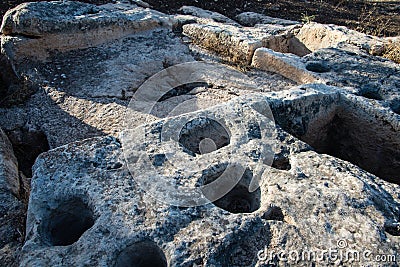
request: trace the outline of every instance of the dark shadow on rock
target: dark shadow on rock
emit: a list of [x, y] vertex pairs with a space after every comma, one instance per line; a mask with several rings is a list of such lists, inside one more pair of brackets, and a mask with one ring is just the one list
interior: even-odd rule
[[217, 264], [219, 266], [255, 266], [258, 261], [257, 253], [269, 246], [272, 236], [269, 225], [262, 222], [262, 219], [258, 218], [248, 222], [237, 232], [230, 234], [224, 238], [225, 241], [219, 247], [215, 249], [216, 253], [210, 257], [209, 263]]
[[14, 153], [17, 158], [19, 170], [23, 172], [26, 177], [32, 177], [32, 167], [38, 155], [49, 150], [49, 146], [47, 138], [43, 131], [39, 130], [33, 130], [26, 127], [22, 127], [6, 132], [13, 146]]
[[[286, 52], [290, 53], [297, 55], [301, 57], [311, 53], [313, 52], [307, 48], [297, 37], [293, 37], [289, 39], [289, 51], [288, 51]], [[285, 50], [281, 52], [285, 52], [286, 54]]]
[[[381, 178], [389, 182], [400, 184], [400, 137], [396, 130], [391, 126], [390, 122], [367, 109], [362, 105], [368, 105], [368, 102], [364, 102], [360, 99], [347, 98], [342, 96], [336, 101], [328, 96], [325, 96], [320, 99], [315, 101], [297, 100], [288, 107], [287, 104], [282, 103], [271, 107], [273, 113], [277, 124], [281, 126], [284, 130], [310, 145], [319, 153], [326, 154], [348, 161]], [[305, 103], [299, 104], [304, 106], [305, 113], [296, 107], [296, 101]]]

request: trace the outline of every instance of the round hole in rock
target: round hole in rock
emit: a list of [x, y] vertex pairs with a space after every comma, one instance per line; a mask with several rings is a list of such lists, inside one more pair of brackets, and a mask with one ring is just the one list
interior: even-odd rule
[[390, 107], [393, 112], [400, 115], [400, 100], [395, 100], [391, 103]]
[[[272, 111], [274, 115], [275, 122], [287, 132], [305, 142], [315, 149], [316, 152], [333, 156], [352, 163], [373, 174], [389, 182], [399, 184], [400, 182], [400, 165], [398, 160], [400, 148], [399, 137], [398, 132], [394, 131], [391, 123], [386, 123], [386, 119], [382, 119], [381, 116], [376, 116], [377, 111], [361, 108], [361, 104], [364, 100], [360, 97], [341, 100], [337, 103], [327, 97], [323, 96], [317, 100], [308, 102], [303, 100], [299, 102], [284, 104], [277, 107], [272, 107]], [[298, 120], [297, 114], [302, 114], [308, 120]]]
[[[157, 102], [161, 102], [173, 97], [187, 94], [189, 93], [196, 88], [208, 88], [213, 86], [208, 84], [209, 83], [201, 82], [193, 82], [195, 83], [190, 83], [181, 85], [174, 88], [169, 91], [162, 96]], [[165, 66], [168, 67], [170, 66]]]
[[255, 122], [250, 122], [248, 125], [248, 130], [247, 134], [249, 139], [260, 139], [262, 138], [260, 126]]
[[400, 236], [400, 223], [388, 223], [384, 225], [384, 231], [393, 236]]
[[289, 158], [286, 156], [280, 156], [280, 155], [275, 157], [271, 166], [272, 167], [276, 169], [283, 170], [290, 170], [291, 168], [291, 166]]
[[72, 244], [79, 240], [83, 233], [94, 225], [94, 219], [92, 210], [79, 198], [74, 198], [63, 203], [56, 209], [51, 212], [50, 215], [42, 228], [43, 235], [47, 237], [47, 241], [54, 246], [67, 246]]
[[215, 120], [207, 118], [197, 118], [192, 120], [185, 124], [181, 131], [179, 135], [179, 142], [185, 149], [188, 153], [192, 155], [199, 154], [204, 154], [209, 153], [228, 145], [230, 142], [230, 136], [228, 132], [224, 126], [220, 123]]
[[29, 129], [25, 127], [21, 127], [8, 132], [6, 132], [12, 144], [15, 155], [18, 161], [19, 168], [24, 175], [28, 177], [32, 177], [32, 167], [38, 155], [49, 150], [50, 149], [47, 137], [43, 131], [37, 130]]
[[4, 99], [6, 97], [8, 89], [7, 90], [7, 86], [1, 75], [0, 76], [0, 99]]
[[[249, 191], [249, 186], [251, 181], [253, 177], [253, 173], [250, 169], [246, 169], [236, 186], [232, 189], [226, 194], [220, 198], [211, 202], [216, 206], [232, 213], [250, 213], [255, 211], [259, 209], [260, 207], [261, 192], [259, 188], [252, 192]], [[223, 174], [226, 169], [226, 166], [221, 167], [214, 172], [210, 171], [203, 172], [202, 184], [206, 185], [216, 180]], [[212, 195], [216, 192], [207, 192], [203, 191], [204, 196], [212, 201]], [[236, 180], [235, 176], [233, 179]]]
[[306, 63], [306, 69], [313, 72], [318, 73], [325, 73], [330, 71], [330, 67], [324, 62], [312, 61]]
[[115, 267], [167, 267], [168, 265], [165, 255], [161, 249], [154, 242], [150, 241], [143, 241], [141, 242], [135, 243], [127, 247], [122, 251], [120, 253], [117, 257]]
[[271, 205], [268, 209], [262, 216], [262, 218], [266, 220], [270, 220], [283, 221], [284, 219], [284, 215], [280, 207], [274, 206]]
[[374, 100], [383, 100], [383, 99], [378, 87], [372, 83], [364, 85], [363, 85], [358, 94], [359, 95], [366, 98]]
[[380, 93], [369, 91], [371, 92], [366, 92], [363, 94], [362, 95], [363, 97], [374, 100], [382, 100], [382, 97], [378, 94]]

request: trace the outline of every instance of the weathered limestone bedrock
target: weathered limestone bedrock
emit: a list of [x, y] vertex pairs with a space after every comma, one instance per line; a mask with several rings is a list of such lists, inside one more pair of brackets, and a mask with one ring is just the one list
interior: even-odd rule
[[191, 38], [194, 43], [216, 52], [228, 60], [232, 62], [246, 65], [250, 63], [254, 52], [257, 48], [266, 47], [276, 48], [282, 51], [288, 52], [290, 46], [288, 39], [289, 30], [296, 26], [267, 25], [263, 28], [250, 28], [224, 24], [216, 22], [212, 24], [206, 24], [194, 23], [183, 25], [183, 33]]
[[[244, 64], [249, 64], [253, 54], [257, 48], [266, 47], [278, 52], [296, 54], [300, 57], [323, 48], [336, 47], [347, 45], [359, 51], [364, 51], [370, 54], [377, 55], [382, 55], [384, 48], [384, 44], [389, 42], [389, 39], [376, 37], [367, 35], [354, 31], [342, 26], [330, 25], [315, 23], [302, 24], [298, 22], [273, 18], [263, 15], [251, 12], [246, 12], [235, 17], [242, 26], [215, 19], [211, 26], [209, 21], [196, 21], [199, 23], [191, 23], [183, 26], [183, 33], [194, 39], [192, 40], [200, 45], [226, 56], [232, 62]], [[197, 11], [197, 14], [210, 17], [202, 14]]]
[[0, 128], [0, 153], [1, 157], [0, 164], [0, 182], [2, 186], [1, 190], [8, 190], [17, 196], [20, 194], [20, 189], [22, 185], [20, 183], [19, 176], [18, 163], [13, 150], [12, 145], [5, 133]]
[[[352, 266], [374, 265], [375, 255], [396, 255], [393, 264], [399, 263], [399, 210], [400, 192], [399, 186], [385, 181], [350, 163], [325, 154], [317, 154], [310, 146], [281, 129], [296, 131], [299, 136], [311, 135], [325, 117], [331, 118], [346, 101], [368, 105], [361, 97], [349, 98], [336, 88], [323, 86], [308, 86], [254, 97], [239, 98], [207, 110], [175, 117], [140, 126], [136, 131], [145, 134], [139, 138], [129, 138], [130, 129], [121, 134], [120, 139], [101, 137], [69, 144], [42, 154], [36, 161], [27, 221], [27, 240], [24, 246], [21, 266], [59, 266], [74, 265], [121, 266], [122, 262], [136, 263], [142, 261], [154, 266], [266, 266], [271, 263], [294, 266], [309, 266], [310, 261], [287, 261], [269, 257], [270, 253], [293, 253], [311, 252], [320, 257], [324, 250], [337, 250], [343, 253], [358, 251], [361, 260], [353, 259]], [[260, 148], [255, 141], [268, 138], [263, 131], [253, 131], [258, 127], [249, 126], [250, 139], [238, 138], [239, 143], [233, 141], [238, 133], [236, 116], [251, 118], [258, 112], [263, 113], [265, 101], [269, 103], [274, 114], [287, 112], [275, 121], [283, 126], [276, 128], [276, 155], [268, 172], [261, 180], [261, 187], [251, 193], [241, 188], [257, 177], [258, 153], [248, 154], [248, 158], [238, 158], [240, 164], [248, 168], [238, 185], [222, 199], [202, 206], [186, 208], [167, 205], [147, 194], [136, 178], [154, 173], [139, 168], [145, 163], [139, 157], [146, 150], [155, 170], [165, 174], [171, 183], [199, 185], [218, 179], [224, 169], [223, 162], [230, 159], [225, 150], [234, 149], [243, 151]], [[162, 128], [181, 124], [180, 120], [197, 119], [208, 114], [218, 116], [220, 108], [231, 115], [225, 125], [232, 134], [230, 143], [204, 155], [188, 153], [186, 139], [196, 142], [198, 133], [206, 126], [215, 129], [216, 125], [195, 126], [192, 132], [180, 132], [181, 152], [192, 160], [191, 165], [206, 166], [209, 159], [209, 166], [204, 170], [185, 169], [185, 164], [175, 166], [168, 155], [161, 156], [159, 149]], [[331, 258], [331, 263], [349, 263], [347, 258]], [[253, 108], [256, 113], [237, 108], [242, 103]], [[324, 265], [328, 263], [327, 258], [314, 261]], [[383, 112], [389, 122], [388, 112]], [[127, 165], [124, 157], [129, 154]], [[133, 176], [128, 171], [129, 164]], [[221, 140], [215, 135], [214, 140]]]
[[[219, 13], [206, 10], [197, 7], [191, 6], [182, 6], [179, 11], [180, 13], [184, 14], [183, 16], [178, 16], [177, 15], [178, 21], [180, 17], [182, 19], [186, 18], [186, 21], [190, 18], [195, 21], [212, 23], [214, 22], [218, 22], [239, 26], [239, 24], [235, 21]], [[188, 16], [190, 17], [186, 17], [184, 15], [190, 15]]]
[[285, 99], [277, 99], [270, 104], [277, 124], [287, 131], [313, 147], [317, 152], [329, 154], [353, 163], [389, 182], [400, 184], [399, 150], [400, 144], [400, 123], [398, 115], [388, 108], [376, 103], [334, 87], [328, 87], [318, 84], [302, 85], [301, 91], [321, 92], [317, 95], [306, 96], [306, 94], [286, 103]]
[[[189, 15], [168, 16], [164, 14], [132, 5], [120, 4], [97, 6], [72, 2], [25, 3], [5, 15], [3, 26], [5, 33], [12, 32], [12, 36], [2, 35], [2, 49], [19, 77], [28, 77], [39, 91], [24, 106], [1, 110], [1, 124], [7, 131], [32, 122], [46, 133], [52, 148], [72, 141], [95, 136], [102, 133], [117, 135], [126, 110], [127, 101], [147, 78], [168, 66], [194, 60], [199, 57], [172, 29], [181, 25], [184, 34], [191, 36], [193, 42], [217, 50], [219, 58], [232, 60], [244, 58], [246, 63], [263, 70], [267, 80], [272, 77], [267, 73], [274, 72], [299, 84], [318, 82], [347, 87], [356, 94], [377, 99], [395, 112], [399, 112], [398, 75], [399, 67], [394, 63], [365, 55], [358, 47], [345, 44], [344, 49], [357, 51], [353, 52], [333, 48], [321, 49], [307, 55], [311, 51], [295, 38], [294, 32], [310, 26], [263, 17], [259, 13], [255, 18], [259, 21], [252, 27], [244, 27], [220, 14], [191, 7], [183, 7], [182, 12]], [[38, 35], [37, 39], [28, 38], [28, 43], [43, 40], [48, 46], [45, 50], [46, 62], [37, 59], [42, 53], [34, 50], [33, 43], [22, 49], [11, 44], [22, 35]], [[262, 91], [280, 90], [285, 88], [286, 79], [276, 76], [279, 83]], [[60, 50], [59, 42], [70, 36], [75, 46]], [[58, 42], [47, 40], [49, 36], [58, 36]], [[78, 26], [93, 25], [84, 31]], [[141, 114], [136, 114], [140, 125]], [[88, 42], [89, 47], [81, 42]], [[202, 95], [210, 94], [211, 90]]]
[[16, 197], [20, 197], [20, 190], [23, 186], [20, 180], [17, 160], [14, 154], [12, 146], [2, 129], [0, 129], [0, 215], [0, 265], [5, 266], [11, 266], [15, 261], [22, 246], [24, 228], [23, 221], [25, 207]]
[[[187, 46], [173, 33], [170, 16], [148, 9], [141, 8], [134, 5], [116, 4], [105, 5], [100, 7], [82, 3], [68, 1], [64, 4], [60, 1], [23, 4], [8, 12], [4, 19], [3, 29], [12, 35], [2, 35], [2, 50], [18, 77], [27, 77], [34, 85], [33, 95], [22, 105], [5, 108], [0, 108], [0, 125], [9, 131], [31, 124], [45, 133], [52, 148], [75, 141], [104, 134], [116, 134], [121, 130], [123, 119], [127, 110], [128, 100], [139, 86], [149, 77], [171, 65], [194, 60]], [[38, 38], [27, 38], [26, 35], [38, 35]], [[19, 41], [26, 38], [26, 46]], [[137, 114], [138, 121], [140, 125], [141, 114]], [[68, 47], [68, 37], [73, 45]], [[46, 61], [40, 60], [42, 55], [46, 57]], [[89, 14], [91, 10], [95, 10], [94, 14]], [[15, 94], [8, 97], [13, 99]], [[90, 25], [87, 29], [81, 28]], [[58, 40], [53, 42], [53, 37]]]
[[[265, 67], [261, 66], [264, 70], [277, 72], [289, 78], [290, 68], [296, 72], [291, 79], [300, 83], [308, 83], [316, 81], [312, 74], [303, 70], [301, 57], [305, 56], [322, 49], [331, 48], [336, 48], [346, 51], [361, 54], [382, 55], [385, 45], [391, 42], [390, 38], [381, 38], [368, 35], [341, 26], [312, 23], [302, 24], [298, 22], [274, 18], [251, 12], [245, 12], [236, 17], [237, 21], [243, 25], [218, 22], [218, 20], [189, 22], [183, 26], [183, 33], [191, 38], [193, 42], [219, 54], [226, 60], [235, 63], [249, 65], [253, 62], [256, 67], [261, 67], [257, 63], [257, 58], [262, 58], [268, 62]], [[286, 53], [297, 55], [298, 59], [290, 59], [291, 55]], [[288, 66], [286, 70], [282, 70], [282, 65]], [[299, 78], [299, 71], [303, 72]], [[269, 54], [268, 49], [272, 50]]]
[[11, 60], [21, 60], [25, 57], [34, 57], [40, 60], [45, 60], [49, 55], [48, 50], [68, 51], [70, 50], [96, 46], [110, 41], [122, 38], [128, 35], [162, 26], [167, 27], [171, 27], [172, 23], [168, 16], [156, 11], [131, 5], [119, 4], [113, 4], [98, 6], [78, 2], [68, 1], [64, 2], [58, 1], [52, 2], [25, 3], [9, 11], [5, 14], [1, 29], [2, 34], [6, 36], [2, 38], [2, 48]]
[[[35, 42], [40, 39], [46, 40], [47, 36], [58, 35], [61, 41], [65, 32], [76, 33], [72, 35], [78, 45], [86, 35], [76, 25], [93, 20], [93, 25], [97, 25], [93, 30], [101, 32], [101, 36], [108, 35], [98, 40], [105, 43], [91, 43], [90, 47], [84, 46], [66, 51], [59, 50], [57, 42], [46, 41], [48, 47], [46, 51], [47, 61], [40, 61], [30, 45], [24, 51], [15, 46], [9, 46], [8, 38], [20, 38], [13, 36], [3, 35], [3, 50], [18, 77], [26, 77], [34, 86], [33, 95], [21, 105], [15, 105], [9, 108], [0, 108], [0, 124], [7, 132], [30, 124], [44, 132], [52, 148], [71, 142], [104, 134], [110, 134], [116, 136], [121, 129], [126, 112], [131, 112], [126, 107], [138, 87], [151, 76], [167, 67], [180, 63], [194, 61], [198, 57], [174, 30], [168, 25], [158, 23], [166, 20], [178, 23], [179, 19], [147, 9], [140, 8], [134, 5], [125, 5], [119, 4], [94, 7], [100, 13], [75, 16], [72, 7], [76, 8], [75, 13], [85, 13], [91, 5], [80, 3], [65, 2], [66, 8], [70, 5], [71, 13], [63, 15], [64, 22], [58, 20], [59, 13], [63, 11], [63, 4], [59, 2], [23, 4], [7, 14], [5, 21], [15, 21], [21, 32], [32, 31], [31, 20], [60, 26], [60, 30], [44, 34], [38, 39], [29, 39], [29, 42]], [[235, 96], [229, 90], [214, 83], [212, 88], [179, 96], [160, 102], [159, 109], [167, 110], [172, 106], [190, 98], [208, 103], [211, 98], [221, 103]], [[264, 91], [279, 90], [290, 87], [294, 83], [279, 75], [262, 72], [256, 78], [268, 86], [260, 86]], [[115, 40], [114, 31], [107, 30], [110, 26], [120, 29], [136, 29], [125, 36]], [[137, 112], [131, 115], [137, 119], [137, 126], [143, 122], [143, 114]], [[142, 24], [151, 26], [151, 29], [135, 28]], [[212, 14], [208, 21], [215, 15], [221, 20], [221, 15]], [[87, 38], [93, 38], [89, 28]], [[32, 19], [24, 22], [20, 17]], [[244, 90], [234, 94], [245, 94]], [[33, 54], [28, 57], [24, 52]], [[27, 30], [22, 29], [27, 23]], [[103, 20], [110, 23], [104, 25]], [[7, 98], [15, 98], [12, 94]]]
[[265, 48], [260, 48], [255, 50], [254, 56], [252, 58], [252, 66], [263, 70], [278, 73], [287, 78], [294, 81], [299, 84], [318, 82], [319, 78], [316, 74], [312, 72], [307, 70], [306, 65], [301, 61], [299, 57], [293, 54], [288, 54], [277, 52], [271, 49]]
[[[389, 264], [400, 264], [400, 90], [400, 65], [375, 55], [388, 39], [372, 37], [333, 25], [303, 24], [248, 12], [232, 18], [194, 7], [182, 7], [178, 15], [168, 15], [146, 8], [120, 3], [99, 6], [69, 1], [25, 3], [7, 12], [1, 27], [1, 53], [17, 77], [31, 85], [20, 88], [30, 93], [27, 97], [7, 105], [0, 99], [0, 124], [15, 146], [24, 136], [32, 143], [43, 142], [40, 152], [49, 150], [38, 157], [34, 166], [21, 266], [121, 266], [143, 262], [150, 266], [265, 266], [271, 264], [308, 267], [311, 261], [285, 262], [277, 256], [281, 250], [287, 253], [315, 252], [315, 265], [329, 264], [321, 253], [328, 249], [360, 253], [360, 260], [333, 259], [331, 264], [374, 266], [378, 255], [391, 256]], [[174, 87], [168, 79], [156, 85], [173, 87], [155, 102], [151, 112], [130, 109], [129, 100], [151, 76], [180, 63], [204, 60], [225, 64], [232, 72], [208, 71], [208, 80]], [[11, 194], [21, 189], [21, 168], [30, 173], [33, 162], [18, 164], [12, 155], [9, 142], [0, 147], [1, 188], [10, 201], [4, 209], [20, 209], [20, 204]], [[196, 203], [178, 206], [176, 202], [163, 202], [174, 186], [210, 187], [223, 177], [230, 181], [236, 178], [238, 183], [222, 198], [214, 199], [218, 186], [211, 192], [201, 191], [201, 200], [210, 203], [193, 207]], [[0, 92], [5, 99], [18, 100], [19, 95], [9, 93], [12, 89]], [[161, 86], [146, 89], [144, 96], [157, 96]], [[250, 77], [234, 80], [233, 69], [239, 69]], [[178, 113], [187, 108], [199, 107], [196, 112]], [[231, 169], [233, 177], [222, 174]], [[276, 256], [269, 260], [270, 252]]]
[[371, 100], [379, 102], [384, 106], [390, 106], [394, 112], [398, 114], [398, 105], [400, 97], [400, 66], [392, 61], [378, 57], [369, 56], [359, 51], [349, 51], [338, 48], [328, 48], [320, 49], [315, 52], [302, 57], [292, 54], [277, 52], [268, 48], [260, 48], [255, 51], [252, 61], [252, 66], [267, 71], [279, 73], [283, 76], [300, 84], [315, 83], [322, 83], [341, 87], [343, 91], [347, 91]]

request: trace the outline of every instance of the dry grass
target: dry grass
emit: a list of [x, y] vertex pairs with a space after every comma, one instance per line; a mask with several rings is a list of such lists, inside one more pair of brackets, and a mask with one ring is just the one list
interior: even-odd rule
[[393, 43], [390, 43], [385, 46], [385, 50], [382, 56], [393, 61], [399, 64], [400, 64], [400, 42], [395, 42], [397, 43], [391, 42]]
[[379, 36], [381, 37], [388, 36], [391, 31], [393, 24], [392, 20], [387, 18], [388, 17], [377, 16], [378, 12], [376, 8], [370, 9], [366, 9], [368, 8], [364, 7], [359, 18], [358, 25], [356, 28], [356, 30], [370, 35]]
[[[377, 36], [384, 37], [388, 36], [394, 26], [392, 19], [385, 17], [376, 16], [378, 10], [374, 9], [370, 9], [364, 8], [361, 13], [356, 30], [367, 34]], [[386, 44], [382, 56], [395, 62], [400, 64], [400, 42], [391, 42]], [[377, 2], [385, 2], [383, 1], [374, 1]]]

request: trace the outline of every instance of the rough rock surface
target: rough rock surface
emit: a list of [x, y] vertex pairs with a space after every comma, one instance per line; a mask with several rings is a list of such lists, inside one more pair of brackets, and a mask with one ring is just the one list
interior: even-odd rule
[[8, 190], [15, 195], [19, 195], [21, 184], [20, 186], [19, 176], [18, 163], [13, 150], [12, 145], [5, 133], [0, 128], [0, 143], [1, 145], [0, 150], [0, 154], [2, 155], [0, 163], [0, 181], [3, 190]]
[[[119, 4], [117, 5], [105, 5], [99, 8], [93, 5], [69, 1], [65, 3], [61, 2], [43, 2], [38, 4], [28, 3], [20, 5], [18, 9], [10, 10], [4, 17], [2, 25], [2, 33], [8, 36], [2, 39], [3, 43], [2, 46], [4, 50], [14, 51], [14, 55], [7, 53], [10, 57], [17, 56], [14, 60], [23, 60], [23, 57], [35, 57], [42, 60], [46, 59], [49, 55], [47, 50], [52, 50], [67, 51], [80, 48], [90, 47], [114, 40], [122, 38], [127, 35], [161, 26], [170, 24], [168, 17], [158, 12], [138, 7], [135, 8], [130, 5]], [[43, 14], [44, 10], [52, 10], [47, 14]]]
[[[0, 109], [1, 123], [5, 130], [10, 131], [28, 124], [33, 124], [45, 133], [51, 148], [85, 138], [106, 134], [116, 135], [122, 128], [122, 122], [126, 112], [131, 112], [126, 107], [131, 96], [143, 82], [154, 74], [169, 66], [184, 62], [192, 61], [203, 56], [197, 51], [193, 51], [182, 41], [182, 37], [174, 32], [171, 27], [157, 24], [164, 19], [166, 15], [133, 6], [127, 11], [127, 6], [118, 4], [99, 8], [106, 10], [102, 16], [110, 16], [107, 21], [117, 20], [126, 13], [135, 18], [136, 14], [150, 14], [146, 21], [155, 28], [149, 29], [138, 28], [135, 34], [127, 34], [123, 39], [105, 42], [109, 39], [100, 39], [105, 43], [88, 48], [82, 47], [78, 50], [60, 51], [58, 45], [48, 40], [46, 34], [41, 38], [52, 47], [45, 50], [50, 56], [44, 61], [38, 60], [35, 55], [31, 57], [24, 57], [22, 62], [13, 57], [16, 51], [6, 49], [10, 43], [8, 39], [18, 37], [3, 35], [3, 51], [10, 60], [11, 64], [19, 77], [29, 77], [40, 90], [30, 98], [24, 106], [16, 106], [6, 109]], [[279, 75], [265, 73], [256, 81], [266, 90], [279, 90], [295, 84]], [[28, 18], [51, 20], [53, 24], [60, 28], [64, 27], [63, 21], [59, 21], [56, 16], [47, 17], [34, 11]], [[194, 98], [204, 98], [217, 92], [216, 98], [226, 99], [229, 95], [218, 90], [210, 90], [198, 94], [194, 94]], [[53, 2], [44, 9], [45, 2], [40, 4], [41, 10], [52, 10], [56, 13], [63, 12], [64, 4]], [[63, 39], [64, 31], [74, 31], [66, 26], [61, 33], [53, 33]], [[63, 20], [75, 21], [73, 14], [68, 14]], [[134, 114], [137, 118], [137, 126], [141, 123], [142, 114]], [[74, 43], [79, 43], [82, 37], [73, 35]], [[26, 6], [22, 5], [18, 10], [25, 13]], [[75, 6], [79, 4], [67, 2], [67, 6]], [[87, 4], [79, 3], [82, 8], [87, 9]], [[137, 25], [137, 21], [132, 19], [131, 23]], [[31, 47], [26, 51], [31, 53]], [[78, 18], [86, 21], [87, 18]], [[39, 7], [32, 6], [35, 10]], [[118, 10], [113, 12], [108, 10]], [[168, 106], [167, 101], [164, 106]]]
[[[1, 62], [6, 60], [15, 80], [21, 80], [21, 100], [15, 88], [0, 91], [7, 103], [0, 102], [0, 123], [15, 149], [15, 157], [9, 156], [9, 144], [0, 150], [0, 181], [6, 180], [4, 174], [18, 175], [0, 194], [6, 215], [22, 208], [10, 192], [21, 188], [19, 173], [23, 172], [29, 179], [33, 174], [21, 266], [121, 266], [142, 261], [151, 266], [266, 266], [270, 265], [309, 266], [310, 260], [288, 261], [277, 256], [279, 252], [316, 252], [333, 249], [360, 253], [360, 259], [350, 265], [374, 266], [379, 256], [386, 256], [386, 265], [400, 264], [400, 175], [400, 66], [377, 56], [388, 39], [369, 36], [334, 25], [308, 24], [267, 17], [256, 13], [243, 13], [233, 20], [220, 14], [192, 7], [183, 7], [179, 15], [166, 15], [142, 6], [120, 3], [98, 6], [68, 1], [23, 4], [7, 13], [1, 27]], [[174, 88], [155, 104], [152, 114], [130, 108], [129, 100], [149, 77], [174, 65], [193, 61], [216, 62], [235, 67], [248, 76], [250, 88], [231, 86], [232, 79], [218, 73], [210, 74], [205, 83]], [[213, 199], [213, 195], [203, 192], [202, 197], [213, 203], [185, 208], [166, 204], [148, 194], [168, 196], [168, 185], [204, 186], [218, 180], [227, 166], [227, 162], [235, 162], [241, 171], [239, 183], [222, 199]], [[186, 103], [196, 103], [200, 111], [169, 117], [173, 108]], [[146, 191], [140, 181], [158, 181], [157, 177], [164, 177], [167, 182]], [[266, 141], [272, 137], [264, 131], [272, 115], [275, 120], [273, 146]], [[324, 259], [314, 261], [317, 265], [331, 263], [349, 265], [346, 259], [328, 259], [326, 255]], [[15, 251], [12, 242], [1, 251]], [[165, 131], [172, 139], [166, 142], [160, 131]], [[32, 174], [30, 168], [38, 154], [48, 150], [36, 159]], [[178, 131], [179, 127], [191, 118], [192, 122]], [[152, 95], [158, 88], [150, 88], [146, 94]], [[130, 118], [128, 131], [125, 118]], [[276, 256], [268, 259], [270, 251]], [[268, 114], [267, 102], [272, 112]]]
[[[240, 190], [223, 201], [194, 208], [180, 208], [166, 205], [146, 195], [134, 177], [144, 175], [151, 179], [150, 170], [130, 176], [126, 167], [122, 150], [125, 143], [110, 137], [97, 138], [67, 145], [43, 154], [36, 163], [28, 216], [27, 231], [28, 240], [24, 245], [22, 266], [47, 265], [113, 265], [123, 257], [133, 260], [137, 258], [134, 253], [123, 253], [134, 244], [147, 240], [151, 241], [152, 251], [161, 250], [170, 266], [189, 266], [194, 264], [208, 266], [265, 266], [268, 262], [257, 259], [257, 253], [266, 247], [271, 251], [317, 251], [337, 247], [337, 240], [347, 240], [350, 249], [358, 251], [370, 250], [373, 255], [392, 254], [398, 256], [398, 232], [392, 230], [397, 228], [399, 215], [399, 186], [388, 183], [354, 165], [328, 155], [318, 154], [309, 146], [278, 128], [277, 132], [279, 143], [277, 147], [278, 156], [258, 190], [252, 193]], [[317, 87], [304, 90], [298, 89], [265, 95], [274, 112], [279, 112], [282, 105], [293, 113], [286, 116], [294, 126], [298, 109], [309, 110], [309, 125], [316, 125], [323, 114], [332, 112], [342, 96], [333, 88]], [[237, 144], [233, 143], [201, 158], [196, 157], [196, 164], [203, 161], [206, 172], [190, 175], [198, 170], [178, 168], [170, 176], [171, 180], [177, 179], [186, 183], [195, 183], [217, 175], [222, 163], [230, 158], [223, 150]], [[141, 126], [143, 131], [151, 136], [146, 143], [130, 140], [125, 145], [131, 147], [146, 147], [137, 150], [138, 155], [147, 149], [149, 158], [160, 152], [152, 149], [152, 142], [159, 142], [160, 125], [179, 123], [180, 116], [148, 125]], [[87, 217], [88, 225], [81, 221], [78, 228], [67, 229], [70, 216]], [[243, 209], [236, 209], [229, 205], [235, 201], [243, 201], [251, 203]], [[169, 161], [158, 165], [161, 171], [171, 172]], [[140, 159], [135, 162], [128, 160], [128, 165], [139, 165], [135, 170], [141, 170], [144, 164]], [[235, 109], [235, 101], [222, 105], [223, 110]], [[259, 166], [258, 158], [249, 157], [250, 166]], [[241, 99], [236, 101], [257, 105], [258, 101]], [[368, 265], [374, 262], [372, 258], [360, 260], [362, 264]], [[235, 132], [236, 123], [228, 121], [228, 128]], [[257, 144], [247, 143], [249, 147], [257, 150]], [[155, 257], [150, 263], [155, 264], [160, 260]], [[198, 114], [183, 115], [198, 118]], [[246, 160], [242, 158], [238, 163], [245, 164]], [[221, 114], [210, 109], [210, 114]], [[254, 176], [256, 170], [249, 167]], [[132, 159], [136, 152], [132, 149]], [[302, 261], [299, 265], [307, 265]]]
[[22, 245], [24, 229], [24, 206], [16, 197], [20, 192], [20, 182], [18, 170], [18, 164], [16, 159], [10, 142], [4, 132], [0, 128], [0, 215], [0, 265], [5, 266], [16, 266], [15, 263]]

